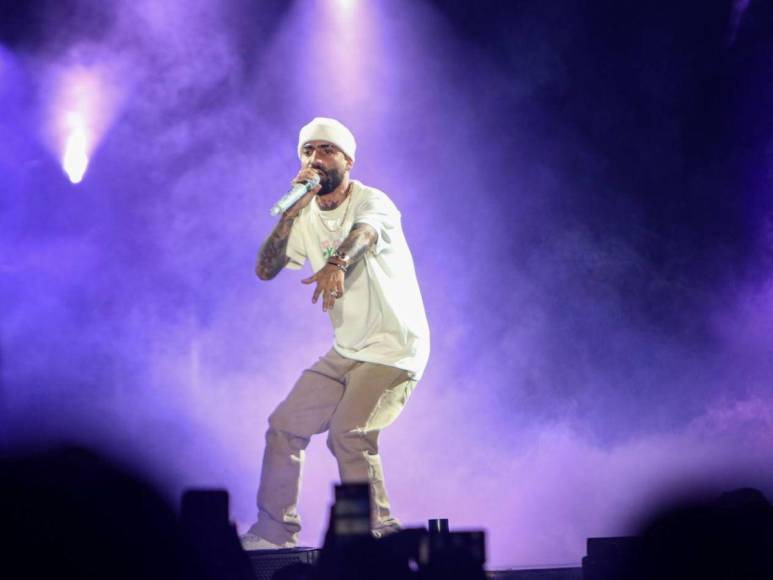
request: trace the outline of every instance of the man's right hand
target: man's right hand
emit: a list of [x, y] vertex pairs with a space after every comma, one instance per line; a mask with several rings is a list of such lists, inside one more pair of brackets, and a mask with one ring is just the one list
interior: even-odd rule
[[[321, 190], [321, 185], [319, 184], [310, 190], [294, 204], [283, 213], [283, 218], [288, 219], [294, 219], [300, 214], [301, 210], [309, 204], [313, 198]], [[300, 170], [296, 176], [291, 182], [293, 185], [306, 182], [319, 177], [319, 172], [307, 167]]]

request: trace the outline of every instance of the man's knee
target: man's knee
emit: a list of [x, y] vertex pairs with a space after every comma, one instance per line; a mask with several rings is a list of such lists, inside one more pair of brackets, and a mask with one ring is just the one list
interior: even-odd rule
[[267, 445], [274, 447], [286, 444], [294, 449], [299, 450], [306, 448], [310, 441], [310, 437], [305, 434], [299, 433], [293, 428], [294, 422], [292, 416], [281, 403], [272, 413], [269, 417], [268, 422], [269, 425], [265, 435]]
[[367, 452], [373, 454], [378, 452], [378, 432], [367, 432], [360, 427], [354, 427], [347, 425], [339, 424], [334, 421], [330, 426], [327, 439], [327, 445], [331, 452], [335, 455], [348, 452]]
[[283, 404], [280, 404], [271, 414], [268, 419], [269, 429], [268, 427], [268, 432], [275, 431], [287, 431], [292, 424], [292, 421], [290, 415], [286, 410]]

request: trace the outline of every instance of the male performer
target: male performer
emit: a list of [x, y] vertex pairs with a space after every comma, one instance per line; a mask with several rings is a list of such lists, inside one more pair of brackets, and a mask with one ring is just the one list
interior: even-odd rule
[[399, 529], [399, 521], [391, 514], [378, 449], [378, 434], [398, 417], [426, 366], [429, 354], [429, 331], [410, 251], [402, 232], [400, 212], [384, 193], [349, 178], [357, 147], [354, 136], [343, 124], [331, 118], [316, 118], [300, 130], [298, 152], [302, 167], [292, 183], [302, 183], [318, 176], [321, 182], [285, 212], [259, 251], [256, 272], [263, 281], [273, 279], [283, 268], [300, 269], [307, 258], [315, 273], [301, 282], [315, 285], [311, 302], [322, 300], [322, 310], [328, 312], [336, 335], [333, 348], [302, 373], [287, 397], [270, 416], [257, 500], [258, 520], [241, 540], [245, 550], [289, 548], [297, 544], [300, 521], [297, 508], [304, 451], [312, 435], [328, 431], [327, 445], [337, 460], [341, 482], [369, 482], [372, 506], [371, 523], [373, 536], [379, 537]]

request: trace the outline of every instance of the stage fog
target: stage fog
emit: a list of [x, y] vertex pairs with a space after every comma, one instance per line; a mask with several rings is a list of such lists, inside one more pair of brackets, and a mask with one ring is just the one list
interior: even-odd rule
[[[392, 505], [406, 526], [445, 516], [453, 527], [487, 530], [490, 566], [579, 562], [588, 536], [629, 534], [647, 509], [673, 494], [755, 485], [773, 493], [773, 208], [771, 204], [773, 133], [773, 9], [764, 2], [645, 3], [635, 7], [604, 1], [582, 9], [568, 3], [464, 3], [397, 1], [167, 1], [39, 0], [18, 8], [0, 29], [0, 428], [4, 446], [65, 440], [81, 442], [140, 463], [174, 497], [187, 487], [224, 487], [231, 493], [232, 517], [243, 530], [253, 519], [266, 419], [303, 369], [331, 346], [331, 325], [297, 272], [284, 271], [272, 282], [259, 281], [254, 274], [256, 251], [275, 223], [268, 210], [298, 170], [297, 130], [314, 116], [333, 116], [347, 123], [360, 142], [352, 176], [385, 191], [399, 205], [433, 334], [429, 367], [402, 416], [381, 438]], [[320, 543], [337, 470], [320, 437], [308, 450], [301, 506], [304, 545]]]

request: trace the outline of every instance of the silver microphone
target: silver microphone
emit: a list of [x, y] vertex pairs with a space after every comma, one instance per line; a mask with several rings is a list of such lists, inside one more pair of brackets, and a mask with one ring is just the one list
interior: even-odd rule
[[272, 216], [276, 216], [290, 208], [294, 204], [307, 193], [319, 185], [320, 181], [320, 177], [316, 174], [312, 179], [299, 183], [295, 184], [290, 191], [277, 201], [275, 205], [271, 208], [270, 212]]

